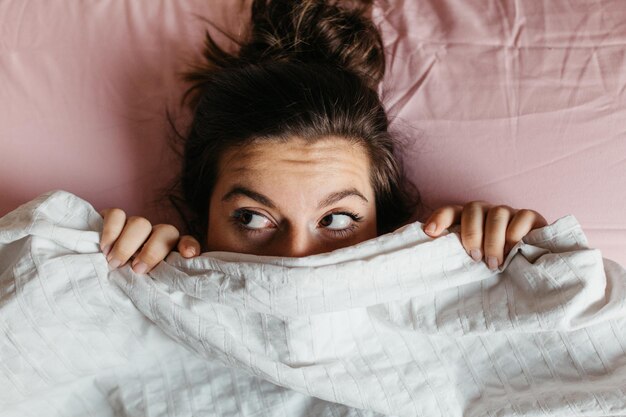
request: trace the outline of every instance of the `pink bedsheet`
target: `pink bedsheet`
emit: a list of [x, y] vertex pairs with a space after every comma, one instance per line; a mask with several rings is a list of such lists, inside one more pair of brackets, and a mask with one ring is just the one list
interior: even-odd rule
[[[549, 222], [570, 213], [577, 217], [593, 246], [601, 249], [604, 256], [626, 265], [626, 23], [626, 6], [621, 0], [605, 1], [381, 0], [373, 12], [387, 43], [388, 73], [381, 90], [396, 132], [407, 142], [404, 154], [409, 173], [418, 186], [426, 203], [432, 207], [481, 199], [518, 208], [532, 208], [543, 214]], [[66, 189], [92, 202], [97, 209], [118, 205], [131, 214], [145, 214], [155, 223], [169, 220], [163, 203], [152, 203], [160, 189], [177, 170], [177, 162], [165, 141], [170, 132], [164, 112], [170, 108], [182, 128], [185, 115], [176, 110], [184, 87], [176, 74], [198, 55], [205, 25], [198, 16], [207, 17], [237, 36], [247, 19], [247, 2], [228, 0], [37, 2], [18, 0], [0, 1], [0, 216], [48, 189]]]

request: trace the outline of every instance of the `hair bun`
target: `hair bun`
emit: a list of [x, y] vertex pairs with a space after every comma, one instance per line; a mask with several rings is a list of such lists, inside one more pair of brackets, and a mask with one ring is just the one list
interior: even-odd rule
[[239, 53], [240, 59], [253, 63], [282, 60], [322, 63], [336, 66], [359, 76], [372, 88], [382, 80], [385, 68], [383, 45], [378, 29], [365, 14], [373, 1], [351, 1], [348, 7], [339, 5], [337, 1], [321, 0], [254, 0], [252, 7], [252, 28], [247, 42], [242, 47]]
[[383, 77], [385, 68], [383, 44], [378, 30], [366, 14], [372, 4], [372, 0], [345, 0], [340, 7], [338, 0], [252, 0], [252, 24], [245, 41], [240, 42], [240, 51], [234, 55], [228, 53], [218, 46], [207, 30], [203, 55], [205, 60], [202, 64], [194, 65], [185, 75], [185, 79], [193, 84], [183, 98], [183, 102], [188, 95], [192, 95], [192, 107], [197, 98], [193, 95], [212, 79], [216, 71], [266, 62], [288, 61], [329, 65], [355, 74], [368, 86], [374, 90]]

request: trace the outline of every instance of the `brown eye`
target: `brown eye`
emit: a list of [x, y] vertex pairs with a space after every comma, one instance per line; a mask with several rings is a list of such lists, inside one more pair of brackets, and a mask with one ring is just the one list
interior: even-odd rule
[[321, 219], [320, 224], [322, 226], [330, 229], [339, 230], [348, 228], [352, 222], [352, 217], [346, 214], [340, 213], [334, 213], [326, 216]]
[[240, 215], [239, 217], [242, 223], [247, 225], [248, 224], [252, 221], [253, 215], [249, 212], [245, 212], [241, 214]]
[[241, 225], [247, 228], [252, 229], [257, 229], [270, 228], [274, 225], [271, 221], [261, 214], [246, 210], [236, 210], [232, 217]]
[[320, 221], [320, 225], [324, 227], [327, 227], [332, 221], [332, 215], [327, 215]]

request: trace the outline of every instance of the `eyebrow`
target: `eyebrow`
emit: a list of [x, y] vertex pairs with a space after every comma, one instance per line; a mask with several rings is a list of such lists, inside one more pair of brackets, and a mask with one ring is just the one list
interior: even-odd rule
[[221, 198], [223, 202], [230, 200], [236, 196], [241, 195], [246, 196], [268, 207], [275, 209], [276, 207], [272, 200], [262, 194], [258, 193], [240, 185], [236, 185]]
[[[241, 185], [234, 185], [222, 198], [223, 203], [230, 200], [236, 196], [241, 195], [248, 197], [264, 205], [273, 209], [277, 209], [274, 202], [266, 196]], [[367, 203], [370, 202], [355, 188], [351, 188], [331, 193], [327, 196], [319, 203], [318, 208], [323, 208], [339, 201], [349, 196], [355, 196]]]
[[355, 188], [350, 188], [342, 191], [334, 192], [330, 194], [323, 200], [322, 200], [318, 206], [318, 208], [323, 208], [330, 205], [335, 203], [349, 196], [355, 196], [363, 200], [366, 204], [369, 201]]

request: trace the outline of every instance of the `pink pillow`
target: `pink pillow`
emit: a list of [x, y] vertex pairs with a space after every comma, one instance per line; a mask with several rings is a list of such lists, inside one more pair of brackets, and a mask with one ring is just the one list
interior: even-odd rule
[[[388, 73], [380, 90], [392, 120], [392, 129], [405, 139], [404, 158], [408, 171], [429, 207], [479, 200], [537, 210], [550, 222], [567, 214], [575, 214], [593, 246], [602, 250], [604, 256], [626, 265], [626, 139], [624, 125], [623, 75], [626, 10], [620, 3], [591, 3], [582, 1], [520, 2], [449, 0], [390, 0], [378, 2], [372, 16], [382, 29], [388, 55]], [[0, 147], [2, 190], [0, 216], [51, 188], [68, 190], [91, 202], [98, 209], [115, 206], [149, 218], [154, 223], [175, 221], [165, 202], [152, 202], [178, 170], [178, 162], [166, 143], [172, 133], [165, 117], [168, 108], [182, 129], [188, 115], [178, 109], [184, 86], [177, 74], [198, 58], [206, 25], [198, 16], [206, 17], [236, 36], [243, 32], [249, 16], [249, 1], [124, 2], [109, 0], [98, 2], [28, 2], [9, 0], [0, 3]], [[215, 29], [209, 29], [223, 45], [234, 46]]]

